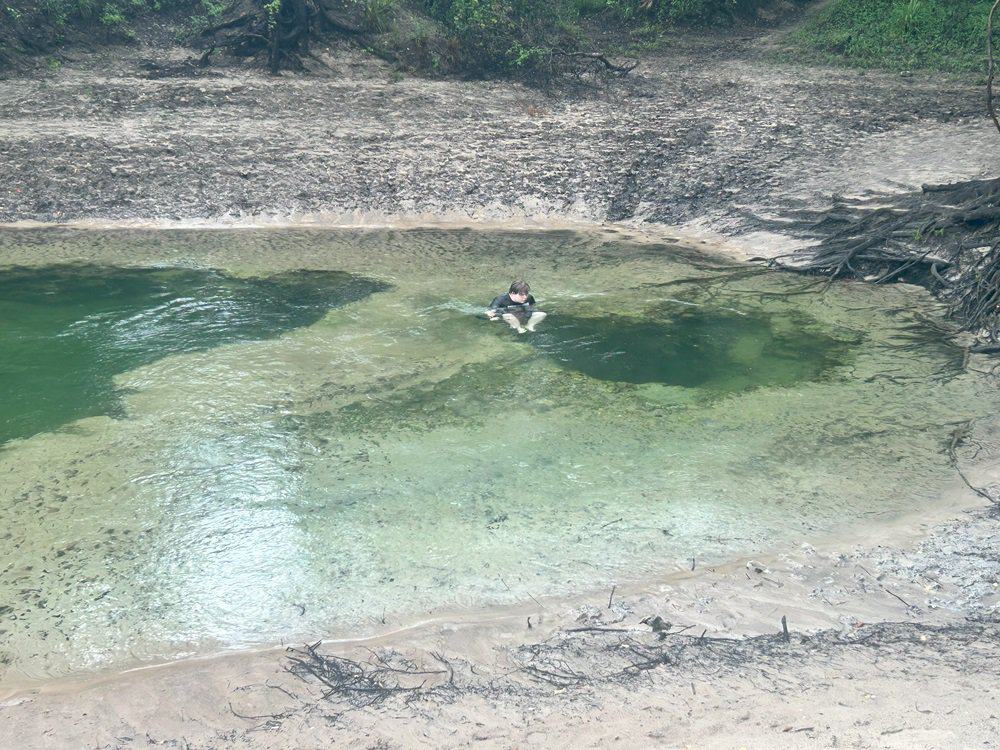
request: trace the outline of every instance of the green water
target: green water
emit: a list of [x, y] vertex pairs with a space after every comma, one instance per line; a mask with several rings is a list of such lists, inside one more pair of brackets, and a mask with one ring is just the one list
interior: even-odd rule
[[0, 352], [4, 353], [0, 365], [0, 443], [54, 429], [83, 417], [122, 414], [113, 376], [173, 354], [203, 350], [224, 344], [271, 338], [293, 328], [313, 324], [334, 307], [354, 302], [385, 288], [384, 284], [334, 271], [308, 271], [278, 274], [268, 278], [234, 278], [215, 271], [168, 268], [123, 268], [65, 264], [52, 266], [11, 268], [0, 275]]
[[[938, 313], [923, 292], [907, 288], [833, 287], [823, 295], [802, 294], [809, 280], [768, 273], [752, 274], [675, 247], [570, 233], [270, 231], [85, 232], [42, 230], [0, 233], [0, 624], [0, 680], [14, 681], [111, 668], [221, 648], [365, 631], [438, 613], [575, 593], [686, 567], [693, 555], [705, 561], [778, 549], [895, 516], [935, 501], [951, 475], [941, 448], [952, 423], [997, 408], [997, 396], [926, 323]], [[515, 277], [527, 277], [548, 318], [535, 334], [521, 335], [483, 318], [482, 307]]]
[[725, 393], [753, 387], [789, 385], [799, 381], [818, 379], [850, 357], [850, 342], [828, 335], [815, 319], [789, 311], [783, 315], [712, 310], [675, 303], [652, 308], [641, 318], [611, 314], [590, 318], [558, 314], [528, 342], [564, 367], [598, 379], [640, 384], [657, 383], [704, 390], [704, 395]]

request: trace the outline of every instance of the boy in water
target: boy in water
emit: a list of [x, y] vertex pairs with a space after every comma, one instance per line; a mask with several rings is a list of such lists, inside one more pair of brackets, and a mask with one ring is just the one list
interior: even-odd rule
[[519, 333], [533, 332], [535, 328], [546, 316], [545, 312], [532, 310], [532, 306], [536, 303], [530, 292], [530, 287], [525, 281], [514, 281], [510, 286], [508, 293], [499, 296], [494, 299], [485, 313], [490, 320], [502, 319], [515, 330]]

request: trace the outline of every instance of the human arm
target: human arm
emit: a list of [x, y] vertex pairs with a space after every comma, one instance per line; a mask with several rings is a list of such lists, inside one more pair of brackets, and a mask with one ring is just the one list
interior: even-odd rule
[[502, 294], [496, 298], [495, 297], [486, 311], [487, 318], [491, 320], [497, 320], [500, 318], [501, 310], [504, 306], [505, 301]]

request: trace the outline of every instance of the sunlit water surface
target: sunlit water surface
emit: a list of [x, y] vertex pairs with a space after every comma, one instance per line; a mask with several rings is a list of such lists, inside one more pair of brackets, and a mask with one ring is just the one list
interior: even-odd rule
[[[903, 287], [834, 286], [821, 295], [805, 292], [810, 279], [743, 270], [672, 247], [562, 233], [267, 231], [84, 232], [40, 230], [0, 233], [0, 669], [8, 683], [111, 668], [221, 648], [351, 632], [437, 613], [584, 591], [668, 571], [692, 557], [706, 561], [808, 541], [933, 503], [950, 476], [942, 446], [951, 424], [997, 408], [997, 399], [929, 325], [938, 314], [924, 293]], [[536, 334], [521, 335], [481, 317], [482, 307], [515, 277], [526, 277], [550, 316]]]

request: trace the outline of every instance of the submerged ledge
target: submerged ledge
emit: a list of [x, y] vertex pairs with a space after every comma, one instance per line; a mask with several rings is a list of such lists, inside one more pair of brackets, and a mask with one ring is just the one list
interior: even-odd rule
[[754, 233], [741, 237], [727, 236], [697, 221], [677, 226], [644, 221], [612, 222], [550, 215], [473, 218], [459, 214], [381, 214], [376, 212], [344, 214], [313, 213], [309, 214], [265, 214], [233, 217], [227, 216], [199, 219], [111, 219], [97, 217], [56, 222], [29, 220], [0, 223], [0, 231], [68, 229], [94, 231], [135, 230], [263, 230], [302, 229], [359, 231], [400, 230], [465, 230], [489, 232], [539, 233], [568, 231], [600, 239], [638, 244], [670, 244], [703, 254], [741, 263], [751, 263], [808, 246], [810, 241], [789, 239], [770, 233]]

